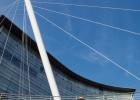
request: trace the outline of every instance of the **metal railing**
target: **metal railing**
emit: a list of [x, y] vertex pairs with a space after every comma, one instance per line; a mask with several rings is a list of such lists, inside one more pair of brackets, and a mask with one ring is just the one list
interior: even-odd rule
[[[135, 94], [131, 96], [132, 95], [126, 95], [128, 94], [124, 95], [125, 94], [110, 95], [109, 94], [107, 95], [108, 94], [104, 95], [96, 95], [80, 96], [61, 96], [61, 100], [140, 100], [140, 94], [138, 93]], [[40, 95], [33, 95], [29, 96], [29, 95], [16, 94], [0, 93], [0, 100], [53, 100], [54, 97], [50, 96]], [[56, 96], [55, 98], [57, 98]]]

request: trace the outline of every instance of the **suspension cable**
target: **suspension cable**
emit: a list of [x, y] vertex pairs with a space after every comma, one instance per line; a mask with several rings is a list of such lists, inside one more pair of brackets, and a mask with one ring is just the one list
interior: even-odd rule
[[[31, 95], [30, 97], [31, 93], [30, 82], [30, 71], [29, 58], [28, 51], [29, 53], [28, 48], [28, 38], [29, 37], [25, 36], [25, 50], [26, 54], [25, 52], [26, 56], [26, 60], [27, 68], [27, 74], [28, 86], [28, 90], [29, 100], [31, 100]], [[24, 24], [25, 26], [24, 29], [25, 27], [24, 34], [26, 30], [27, 32], [27, 21], [26, 10], [25, 3], [24, 6], [24, 10], [25, 20], [25, 24]]]
[[6, 11], [9, 7], [13, 6], [14, 3], [15, 5], [16, 0], [14, 2], [7, 5], [6, 7], [0, 8], [0, 13], [2, 13]]
[[22, 58], [22, 85], [21, 94], [24, 95], [24, 86], [25, 88], [24, 84], [25, 80], [24, 82], [25, 76], [25, 69], [24, 71], [25, 67], [24, 69], [25, 65], [24, 67], [25, 57], [25, 53], [26, 55], [25, 51], [26, 52], [24, 47], [25, 41], [25, 6], [24, 4], [23, 17], [23, 24], [22, 31], [23, 29], [22, 34], [22, 55], [23, 53]]
[[7, 44], [11, 31], [14, 19], [15, 19], [15, 16], [17, 12], [18, 2], [20, 0], [16, 0], [16, 5], [17, 3], [15, 10], [12, 20], [9, 30], [7, 35], [6, 40], [4, 44], [4, 48], [3, 48], [1, 57], [0, 58], [0, 64], [1, 64], [3, 57]]
[[112, 7], [104, 6], [95, 6], [87, 5], [73, 4], [62, 3], [56, 2], [48, 2], [44, 1], [46, 2], [38, 1], [34, 1], [32, 0], [33, 3], [42, 4], [56, 5], [70, 6], [82, 7], [93, 8], [104, 9], [115, 10], [128, 11], [136, 12], [140, 12], [140, 10], [138, 9], [133, 9], [119, 8]]
[[[29, 100], [31, 100], [31, 95], [30, 97], [31, 93], [30, 80], [30, 67], [29, 60], [29, 56], [28, 51], [29, 53], [28, 44], [28, 37], [26, 35], [26, 41], [25, 39], [26, 43], [26, 60], [27, 68], [27, 72], [28, 86], [28, 90]], [[26, 9], [25, 12], [25, 31], [27, 31], [27, 22]], [[25, 6], [24, 4], [24, 8], [25, 10]]]
[[[9, 6], [2, 11], [5, 12], [7, 16], [9, 15], [13, 8], [16, 2], [17, 1], [14, 2]], [[0, 26], [2, 24], [5, 19], [5, 15], [4, 17], [0, 22]]]
[[34, 12], [43, 19], [50, 23], [54, 26], [61, 30], [62, 31], [75, 40], [87, 47], [91, 50], [99, 55], [105, 59], [110, 62], [118, 68], [122, 70], [130, 75], [134, 78], [140, 81], [140, 77], [137, 76], [129, 71], [119, 64], [111, 59], [100, 52], [92, 47], [81, 40], [79, 39], [75, 36], [69, 32], [65, 30], [53, 22], [46, 18], [44, 16], [37, 12]]
[[139, 33], [125, 29], [118, 27], [106, 24], [100, 22], [87, 19], [80, 17], [75, 16], [68, 14], [56, 11], [48, 9], [41, 7], [37, 6], [33, 6], [33, 7], [44, 10], [55, 13], [60, 14], [62, 15], [71, 17], [77, 19], [81, 20], [92, 23], [106, 27], [107, 27], [121, 31], [129, 33], [140, 36], [140, 33]]

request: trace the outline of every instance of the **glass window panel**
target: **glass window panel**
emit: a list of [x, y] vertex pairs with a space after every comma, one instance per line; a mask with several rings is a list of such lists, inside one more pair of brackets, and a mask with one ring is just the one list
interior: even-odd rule
[[13, 57], [12, 60], [12, 65], [13, 63], [16, 67], [20, 67], [20, 65], [21, 61], [15, 57]]
[[3, 50], [0, 46], [0, 57], [1, 55]]
[[9, 61], [11, 60], [12, 54], [6, 50], [5, 50], [4, 54], [4, 58]]
[[37, 77], [37, 73], [34, 69], [30, 67], [29, 74], [30, 72], [30, 76]]
[[40, 71], [41, 73], [44, 72], [44, 67], [42, 66], [40, 66]]

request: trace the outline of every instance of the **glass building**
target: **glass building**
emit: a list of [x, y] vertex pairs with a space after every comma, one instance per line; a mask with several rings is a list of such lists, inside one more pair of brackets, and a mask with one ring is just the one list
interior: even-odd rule
[[[0, 19], [0, 72], [0, 93], [14, 94], [35, 95], [40, 95], [51, 96], [51, 92], [48, 83], [44, 70], [35, 41], [25, 34], [17, 26], [4, 16], [1, 16]], [[51, 63], [56, 81], [60, 92], [61, 96], [79, 96], [86, 97], [90, 100], [102, 100], [102, 99], [97, 99], [97, 97], [101, 97], [105, 100], [131, 100], [133, 95], [135, 91], [135, 89], [123, 88], [110, 86], [95, 82], [92, 81], [84, 78], [73, 72], [66, 67], [56, 59], [50, 54], [48, 52], [49, 59]], [[11, 30], [10, 28], [11, 24], [13, 24]], [[117, 98], [115, 99], [109, 99], [111, 98]], [[40, 100], [42, 99], [37, 99]]]

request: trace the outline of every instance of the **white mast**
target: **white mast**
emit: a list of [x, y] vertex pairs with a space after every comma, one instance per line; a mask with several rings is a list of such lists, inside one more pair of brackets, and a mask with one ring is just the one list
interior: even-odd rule
[[57, 85], [55, 80], [51, 66], [49, 61], [48, 56], [46, 52], [46, 51], [41, 35], [39, 27], [37, 23], [37, 22], [33, 9], [32, 5], [30, 0], [24, 0], [25, 2], [26, 9], [28, 14], [31, 25], [35, 38], [35, 39], [37, 43], [38, 48], [41, 58], [42, 62], [44, 66], [45, 71], [48, 81], [52, 94], [52, 95], [54, 99], [55, 100], [61, 100]]

